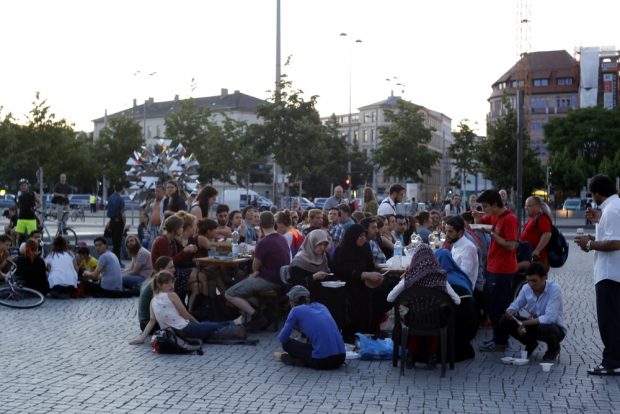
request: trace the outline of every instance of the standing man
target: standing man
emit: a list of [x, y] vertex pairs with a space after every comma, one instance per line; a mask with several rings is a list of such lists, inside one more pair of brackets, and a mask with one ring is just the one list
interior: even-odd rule
[[72, 192], [71, 187], [67, 184], [66, 179], [66, 174], [62, 173], [59, 177], [59, 182], [55, 184], [53, 191], [52, 203], [57, 205], [57, 218], [59, 225], [60, 230], [60, 223], [63, 218], [65, 211], [69, 211], [69, 198]]
[[322, 210], [318, 209], [310, 209], [308, 212], [308, 226], [303, 231], [304, 238], [312, 231], [317, 229], [321, 229], [323, 224], [323, 214]]
[[518, 269], [517, 263], [516, 250], [518, 246], [518, 231], [519, 225], [517, 217], [505, 207], [498, 190], [486, 190], [478, 197], [477, 202], [481, 203], [485, 214], [483, 218], [479, 212], [474, 212], [476, 223], [489, 224], [493, 225], [492, 230], [488, 231], [491, 235], [491, 243], [487, 257], [486, 294], [488, 299], [489, 315], [493, 325], [493, 339], [485, 342], [479, 347], [482, 352], [499, 352], [504, 351], [508, 342], [508, 334], [499, 328], [499, 321], [511, 302], [514, 276]]
[[589, 189], [595, 202], [600, 206], [600, 213], [588, 207], [586, 218], [597, 224], [595, 230], [595, 236], [589, 235], [577, 236], [574, 241], [586, 252], [594, 251], [594, 278], [596, 297], [597, 316], [600, 335], [604, 346], [602, 360], [599, 365], [588, 370], [588, 374], [595, 375], [620, 375], [620, 201], [613, 180], [607, 176], [597, 174], [590, 182]]
[[446, 222], [445, 228], [446, 230], [446, 239], [452, 246], [451, 250], [452, 256], [455, 262], [468, 277], [471, 283], [472, 291], [475, 287], [479, 271], [478, 255], [479, 255], [477, 246], [465, 236], [465, 222], [461, 216], [451, 216]]
[[339, 215], [340, 215], [338, 207], [333, 207], [329, 209], [328, 216], [329, 225], [328, 229], [328, 233], [333, 243], [334, 247], [337, 247], [341, 241], [344, 235], [344, 227], [340, 224]]
[[18, 243], [20, 244], [27, 239], [32, 232], [37, 229], [37, 222], [35, 212], [35, 208], [41, 208], [41, 200], [37, 194], [30, 190], [30, 184], [28, 180], [22, 177], [19, 182], [19, 192], [16, 198], [16, 202], [18, 209], [17, 223], [15, 227], [15, 232], [17, 233]]
[[444, 216], [447, 216], [446, 217], [459, 215], [464, 211], [461, 207], [461, 199], [460, 195], [454, 194], [452, 197], [451, 202], [447, 204], [446, 205], [444, 209]]
[[340, 224], [346, 233], [347, 229], [355, 223], [353, 220], [350, 216], [351, 212], [349, 206], [346, 204], [342, 204], [338, 206], [338, 213]]
[[383, 200], [380, 204], [378, 208], [377, 214], [383, 216], [396, 215], [396, 204], [402, 201], [404, 197], [405, 193], [405, 188], [400, 184], [392, 184], [389, 189], [389, 196]]
[[340, 204], [344, 203], [344, 198], [343, 196], [344, 192], [342, 187], [337, 185], [334, 189], [334, 194], [333, 196], [328, 198], [325, 203], [323, 207], [323, 210], [326, 214], [332, 208], [338, 207]]
[[120, 194], [122, 190], [122, 184], [118, 182], [114, 184], [114, 193], [109, 198], [107, 208], [107, 216], [110, 220], [108, 223], [108, 227], [111, 233], [114, 254], [116, 255], [120, 264], [121, 258], [121, 245], [125, 222], [125, 204]]
[[151, 234], [151, 240], [155, 240], [159, 233], [159, 229], [161, 228], [163, 216], [163, 206], [162, 202], [164, 198], [165, 194], [164, 186], [161, 184], [157, 184], [154, 191], [155, 197], [148, 206], [147, 211], [150, 210], [149, 219], [149, 230]]
[[91, 213], [96, 213], [96, 208], [97, 196], [94, 194], [90, 194], [89, 199], [89, 201]]
[[526, 211], [530, 218], [524, 227], [520, 240], [528, 242], [532, 249], [532, 259], [543, 264], [547, 273], [549, 270], [549, 264], [547, 256], [547, 247], [552, 235], [552, 230], [551, 213], [548, 208], [538, 196], [531, 196], [526, 199], [525, 206]]

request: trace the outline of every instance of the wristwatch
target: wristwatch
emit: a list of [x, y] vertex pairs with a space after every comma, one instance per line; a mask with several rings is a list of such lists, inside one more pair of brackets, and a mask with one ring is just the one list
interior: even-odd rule
[[592, 250], [592, 246], [593, 240], [589, 240], [586, 245], [586, 250], [588, 251]]

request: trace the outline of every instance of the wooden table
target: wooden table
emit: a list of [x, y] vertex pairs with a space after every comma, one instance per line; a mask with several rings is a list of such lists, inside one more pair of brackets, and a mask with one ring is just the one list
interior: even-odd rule
[[216, 266], [231, 267], [238, 266], [245, 263], [251, 262], [253, 258], [244, 256], [244, 257], [231, 258], [211, 257], [206, 257], [194, 259], [194, 260], [198, 265], [207, 266], [212, 265]]

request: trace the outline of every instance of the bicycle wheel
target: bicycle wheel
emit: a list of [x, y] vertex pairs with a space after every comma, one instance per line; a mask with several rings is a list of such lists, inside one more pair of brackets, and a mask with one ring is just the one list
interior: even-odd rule
[[12, 288], [7, 286], [7, 287], [0, 288], [0, 304], [14, 308], [33, 308], [39, 306], [45, 301], [45, 297], [39, 292], [30, 288], [18, 287]]
[[70, 215], [71, 221], [75, 222], [76, 220], [77, 222], [78, 216], [78, 212], [75, 210], [73, 210]]
[[[66, 239], [68, 244], [69, 244], [70, 248], [75, 249], [76, 245], [77, 247], [78, 238], [76, 233], [73, 229], [69, 227], [65, 227], [64, 230], [64, 234], [62, 234], [62, 237]], [[56, 236], [60, 235], [60, 233], [57, 233]]]

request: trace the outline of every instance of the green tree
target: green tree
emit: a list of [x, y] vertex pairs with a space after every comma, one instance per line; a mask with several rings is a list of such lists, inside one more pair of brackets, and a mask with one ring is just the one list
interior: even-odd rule
[[588, 174], [588, 169], [585, 161], [580, 154], [573, 158], [568, 147], [553, 153], [550, 159], [550, 165], [553, 172], [552, 185], [555, 191], [560, 191], [564, 196], [578, 195], [581, 188], [586, 185]]
[[477, 136], [471, 128], [467, 124], [465, 119], [458, 124], [459, 131], [452, 134], [455, 138], [454, 142], [449, 149], [449, 155], [454, 161], [456, 171], [453, 181], [453, 185], [460, 187], [460, 182], [465, 182], [466, 178], [469, 174], [476, 175], [479, 171], [479, 164], [477, 160]]
[[419, 183], [423, 182], [423, 176], [431, 174], [431, 168], [441, 159], [441, 154], [427, 147], [431, 140], [433, 128], [424, 127], [424, 116], [421, 107], [406, 101], [398, 99], [396, 110], [385, 109], [385, 118], [391, 125], [379, 127], [381, 140], [374, 154], [373, 160], [376, 165], [384, 168], [387, 175], [401, 177]]
[[127, 116], [118, 116], [109, 118], [107, 127], [101, 130], [99, 137], [95, 143], [95, 153], [98, 166], [102, 174], [112, 183], [119, 181], [125, 181], [125, 171], [128, 169], [126, 163], [134, 151], [138, 150], [143, 144], [142, 130], [140, 124], [132, 118]]
[[620, 177], [620, 152], [616, 152], [614, 156], [609, 156], [605, 155], [602, 160], [599, 166], [597, 173], [606, 175], [614, 179], [617, 177]]
[[[579, 154], [586, 163], [586, 173], [588, 177], [597, 173], [600, 165], [606, 155], [610, 156], [620, 151], [620, 109], [612, 110], [607, 110], [601, 107], [593, 107], [569, 111], [566, 117], [552, 119], [544, 127], [545, 139], [551, 154], [567, 149], [569, 156], [569, 160], [574, 160]], [[566, 164], [563, 168], [569, 167]]]
[[[508, 110], [506, 115], [494, 121], [487, 123], [487, 138], [479, 142], [477, 154], [481, 172], [499, 188], [516, 188], [517, 178], [517, 118], [516, 113], [510, 105], [506, 105]], [[529, 137], [526, 133], [524, 137], [523, 178], [523, 186], [524, 194], [530, 194], [534, 189], [539, 188], [544, 184], [544, 172], [530, 145]]]

